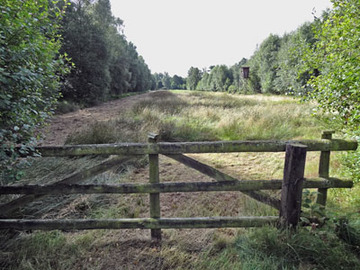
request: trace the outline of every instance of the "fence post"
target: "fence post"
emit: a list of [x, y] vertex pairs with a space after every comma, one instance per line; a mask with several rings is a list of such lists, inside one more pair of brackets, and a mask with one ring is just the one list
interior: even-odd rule
[[[319, 165], [319, 177], [329, 178], [330, 155], [330, 151], [321, 151]], [[317, 199], [317, 203], [325, 207], [327, 198], [327, 188], [319, 188], [318, 191]], [[333, 131], [324, 131], [321, 138], [331, 140], [332, 138], [332, 134], [336, 132]]]
[[[149, 180], [150, 184], [159, 183], [159, 155], [157, 154], [149, 154]], [[160, 194], [158, 193], [150, 193], [150, 217], [153, 218], [160, 218]], [[161, 229], [151, 229], [151, 239], [155, 241], [161, 241]], [[151, 143], [157, 143], [158, 136], [157, 134], [149, 133], [148, 136], [148, 142]]]
[[290, 227], [295, 228], [299, 222], [301, 209], [302, 193], [302, 189], [304, 177], [304, 173], [306, 157], [307, 146], [299, 144], [287, 144], [286, 147], [286, 151], [284, 171], [281, 196], [280, 220], [282, 227]]

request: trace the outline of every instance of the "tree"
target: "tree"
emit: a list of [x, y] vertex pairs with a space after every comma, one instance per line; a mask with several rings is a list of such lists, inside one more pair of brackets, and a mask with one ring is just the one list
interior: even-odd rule
[[229, 86], [231, 85], [233, 80], [232, 73], [228, 68], [226, 65], [217, 65], [211, 70], [210, 75], [212, 79], [211, 83], [214, 87], [213, 91], [227, 91]]
[[112, 53], [111, 57], [109, 70], [111, 79], [110, 88], [110, 93], [114, 96], [118, 96], [124, 93], [127, 93], [131, 87], [130, 82], [131, 78], [131, 74], [129, 70], [130, 63], [131, 61], [127, 53], [128, 42], [126, 40], [122, 35], [118, 34], [118, 31], [114, 28], [112, 28], [113, 34], [111, 35], [112, 39]]
[[163, 86], [167, 89], [171, 89], [171, 78], [170, 76], [166, 71], [163, 75], [162, 82]]
[[63, 27], [63, 34], [64, 42], [62, 48], [62, 52], [67, 52], [76, 66], [67, 77], [66, 82], [62, 90], [65, 99], [69, 99], [78, 103], [89, 105], [104, 101], [109, 90], [110, 85], [109, 62], [110, 57], [107, 42], [106, 32], [104, 32], [105, 27], [94, 20], [94, 18], [89, 11], [91, 6], [89, 2], [84, 0], [80, 0], [75, 3], [73, 2], [68, 6], [64, 20]]
[[[2, 173], [10, 172], [17, 163], [19, 154], [26, 155], [32, 152], [36, 139], [33, 131], [44, 122], [52, 113], [53, 108], [59, 96], [59, 80], [66, 71], [63, 58], [59, 53], [61, 39], [58, 34], [59, 26], [63, 11], [49, 4], [48, 0], [3, 0], [0, 8], [1, 12], [0, 21], [0, 85], [1, 89], [0, 98], [0, 141], [1, 145], [0, 152], [0, 165]], [[17, 152], [15, 146], [19, 147]], [[18, 175], [10, 174], [16, 177]]]
[[[281, 45], [281, 39], [279, 36], [271, 34], [267, 39], [262, 42], [260, 46], [251, 58], [249, 62], [252, 71], [259, 80], [261, 87], [261, 93], [277, 93], [277, 90], [274, 86], [274, 81], [276, 77], [276, 73], [278, 66], [277, 58], [279, 49]], [[257, 84], [254, 82], [254, 86]]]
[[338, 119], [343, 126], [353, 130], [357, 130], [360, 123], [360, 93], [359, 88], [360, 68], [360, 33], [359, 29], [360, 21], [360, 6], [358, 0], [332, 0], [333, 8], [320, 24], [316, 31], [316, 37], [318, 40], [315, 44], [314, 50], [309, 54], [307, 59], [311, 68], [321, 71], [319, 76], [313, 76], [310, 83], [314, 90], [308, 95], [312, 98], [317, 100], [321, 108], [328, 112], [332, 113], [334, 119]]
[[203, 72], [201, 80], [198, 82], [196, 90], [218, 91], [227, 91], [230, 86], [233, 82], [233, 74], [231, 70], [225, 65], [217, 65], [211, 67], [210, 73], [209, 73], [205, 71]]
[[198, 84], [202, 77], [202, 74], [199, 68], [193, 67], [191, 67], [188, 72], [187, 83], [187, 89], [190, 90], [195, 90]]
[[208, 72], [204, 71], [201, 80], [198, 82], [196, 90], [200, 90], [211, 91], [213, 90], [213, 87], [210, 86], [211, 79], [211, 75]]
[[122, 31], [123, 24], [122, 20], [113, 16], [111, 12], [110, 0], [99, 0], [95, 1], [83, 0], [78, 0], [71, 3], [67, 10], [63, 25], [63, 29], [64, 44], [61, 51], [68, 52], [76, 66], [71, 73], [66, 79], [63, 89], [64, 98], [87, 106], [108, 100], [111, 96], [116, 97], [123, 93], [143, 91], [152, 88], [152, 79], [150, 71], [143, 58], [136, 52], [136, 46], [132, 43], [127, 41]]
[[160, 73], [154, 73], [153, 75], [153, 79], [155, 82], [155, 87], [156, 91], [158, 89], [162, 89], [164, 87], [162, 81], [162, 80], [164, 76], [164, 74]]
[[310, 78], [310, 74], [312, 71], [306, 64], [303, 59], [307, 53], [314, 45], [316, 41], [313, 29], [317, 23], [316, 21], [312, 23], [306, 23], [301, 26], [295, 31], [286, 35], [282, 39], [281, 46], [278, 52], [278, 67], [276, 77], [274, 83], [275, 87], [279, 93], [284, 94], [304, 95], [308, 92], [312, 90], [307, 83]]
[[174, 75], [171, 79], [171, 89], [185, 89], [186, 87], [186, 80], [180, 76], [176, 75]]

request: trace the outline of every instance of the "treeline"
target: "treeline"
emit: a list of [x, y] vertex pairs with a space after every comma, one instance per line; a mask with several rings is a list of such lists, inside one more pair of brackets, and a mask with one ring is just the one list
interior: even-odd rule
[[[74, 65], [69, 74], [63, 78], [61, 91], [63, 99], [81, 104], [87, 106], [99, 103], [128, 92], [137, 92], [147, 90], [153, 87], [154, 83], [151, 73], [143, 58], [137, 53], [135, 45], [127, 40], [123, 32], [123, 21], [113, 16], [111, 11], [110, 0], [104, 0], [90, 1], [88, 0], [79, 0], [69, 2], [65, 9], [65, 14], [61, 23], [62, 27], [61, 35], [62, 39], [62, 46], [59, 53], [68, 55]], [[64, 5], [63, 1], [58, 3]]]
[[135, 45], [128, 41], [123, 32], [123, 22], [111, 14], [110, 0], [75, 0], [71, 1], [33, 0], [13, 0], [11, 1], [2, 1], [0, 5], [0, 85], [0, 173], [4, 179], [16, 179], [20, 177], [21, 171], [13, 170], [22, 164], [19, 157], [33, 154], [35, 145], [39, 138], [35, 130], [44, 123], [47, 118], [52, 115], [59, 100], [61, 105], [75, 103], [81, 106], [90, 106], [118, 96], [124, 93], [148, 90], [155, 85], [150, 71], [143, 58], [137, 53]]
[[251, 70], [250, 81], [251, 91], [262, 93], [283, 94], [303, 94], [311, 89], [306, 85], [312, 74], [316, 75], [317, 71], [308, 67], [304, 60], [309, 51], [313, 48], [316, 41], [314, 30], [320, 21], [316, 20], [312, 23], [306, 23], [293, 32], [282, 36], [275, 35], [271, 35], [263, 41], [252, 57], [249, 59], [248, 64]]
[[166, 72], [162, 73], [154, 73], [153, 75], [153, 79], [154, 83], [151, 89], [159, 90], [160, 89], [186, 89], [186, 78], [177, 75], [171, 76]]
[[195, 67], [191, 67], [188, 72], [187, 83], [187, 89], [205, 90], [212, 91], [220, 91], [237, 92], [246, 91], [246, 87], [245, 82], [242, 75], [242, 67], [247, 63], [247, 59], [243, 58], [240, 62], [234, 65], [229, 68], [225, 65], [210, 66], [209, 69], [200, 69]]
[[[313, 28], [319, 22], [315, 21], [314, 23], [306, 23], [293, 32], [282, 36], [272, 34], [260, 44], [250, 59], [243, 58], [240, 62], [230, 67], [223, 65], [212, 66], [208, 69], [200, 69], [195, 67], [191, 67], [188, 72], [187, 83], [187, 89], [203, 90], [208, 91], [221, 91], [235, 93], [250, 93], [293, 94], [302, 93], [308, 91], [307, 82], [314, 71], [306, 67], [303, 60], [306, 53], [313, 47], [316, 40]], [[245, 80], [241, 72], [244, 66], [250, 67], [250, 77]]]

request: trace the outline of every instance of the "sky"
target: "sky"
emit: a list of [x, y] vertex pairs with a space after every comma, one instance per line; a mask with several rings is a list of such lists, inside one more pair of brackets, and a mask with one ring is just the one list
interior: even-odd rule
[[176, 75], [186, 77], [190, 67], [207, 68], [212, 65], [224, 64], [230, 66], [240, 61], [243, 57], [250, 58], [258, 45], [271, 34], [281, 35], [292, 32], [306, 21], [313, 21], [313, 11], [319, 17], [326, 8], [331, 8], [331, 0], [183, 0], [111, 0], [113, 15], [124, 21], [124, 33], [128, 40], [135, 44], [139, 53], [148, 65], [152, 73], [168, 72], [171, 76]]

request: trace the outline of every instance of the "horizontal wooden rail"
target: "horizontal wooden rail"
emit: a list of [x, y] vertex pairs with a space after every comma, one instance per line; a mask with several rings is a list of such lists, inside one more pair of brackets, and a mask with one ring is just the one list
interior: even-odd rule
[[46, 146], [38, 147], [37, 150], [44, 156], [72, 156], [95, 155], [133, 155], [156, 154], [175, 154], [198, 153], [215, 153], [238, 152], [284, 152], [287, 144], [302, 144], [307, 146], [307, 151], [341, 151], [356, 150], [358, 145], [356, 141], [334, 139], [332, 140], [311, 140], [289, 141], [227, 141], [205, 142], [178, 142], [170, 143], [166, 142], [154, 143], [128, 143], [110, 144], [88, 145], [78, 145], [74, 146], [70, 145], [62, 146]]
[[234, 228], [239, 227], [260, 227], [269, 224], [276, 224], [280, 218], [273, 216], [265, 216], [263, 217], [206, 217], [184, 218], [159, 218], [161, 219], [145, 218], [119, 219], [96, 220], [92, 219], [76, 219], [54, 220], [49, 220], [39, 219], [35, 220], [17, 219], [0, 219], [0, 229], [32, 230], [79, 230], [102, 229], [133, 229], [137, 228], [146, 229], [167, 229], [176, 228], [180, 229], [191, 228], [217, 228], [230, 227]]
[[[200, 182], [187, 182], [167, 183], [145, 184], [129, 184], [107, 185], [79, 185], [65, 184], [43, 185], [2, 186], [0, 186], [0, 194], [34, 194], [38, 195], [47, 194], [51, 195], [72, 194], [87, 194], [108, 193], [118, 194], [141, 193], [162, 193], [185, 192], [200, 192], [223, 191], [239, 191], [262, 190], [276, 190], [281, 189], [283, 180], [238, 180], [236, 181]], [[350, 188], [354, 185], [352, 181], [347, 181], [334, 178], [309, 178], [304, 181], [303, 188]]]

